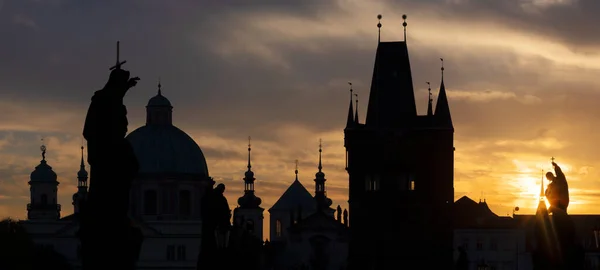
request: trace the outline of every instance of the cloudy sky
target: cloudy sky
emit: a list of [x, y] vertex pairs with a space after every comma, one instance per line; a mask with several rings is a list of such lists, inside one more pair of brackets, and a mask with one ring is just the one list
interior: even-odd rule
[[114, 59], [115, 40], [121, 40], [121, 56], [129, 61], [125, 66], [142, 80], [126, 97], [131, 131], [145, 123], [145, 103], [156, 93], [158, 77], [162, 80], [163, 92], [174, 105], [174, 123], [191, 135], [204, 150], [212, 177], [228, 185], [227, 195], [233, 207], [241, 193], [248, 135], [252, 136], [257, 192], [268, 209], [294, 179], [294, 159], [300, 159], [299, 178], [312, 192], [320, 137], [324, 142], [324, 169], [328, 179], [329, 194], [336, 204], [346, 205], [347, 177], [344, 168], [343, 128], [348, 104], [348, 81], [352, 81], [359, 96], [361, 113], [365, 111], [377, 40], [376, 14], [383, 14], [382, 41], [402, 40], [402, 14], [408, 14], [408, 41], [419, 112], [426, 111], [427, 80], [438, 90], [440, 75], [440, 57], [445, 58], [445, 76], [455, 128], [456, 161], [455, 180], [456, 198], [467, 195], [476, 200], [484, 197], [498, 215], [506, 215], [517, 205], [522, 213], [533, 213], [542, 170], [549, 170], [551, 155], [565, 168], [571, 189], [571, 213], [597, 213], [600, 200], [600, 153], [595, 146], [600, 125], [599, 91], [600, 39], [598, 33], [600, 2], [596, 0], [425, 0], [388, 1], [326, 0], [251, 1], [168, 0], [86, 1], [64, 0], [0, 0], [0, 212], [0, 216], [24, 218], [29, 197], [28, 176], [40, 159], [40, 138], [45, 137], [48, 161], [59, 175], [59, 193], [64, 215], [72, 213], [71, 196], [75, 191], [83, 120], [92, 93], [103, 86]]

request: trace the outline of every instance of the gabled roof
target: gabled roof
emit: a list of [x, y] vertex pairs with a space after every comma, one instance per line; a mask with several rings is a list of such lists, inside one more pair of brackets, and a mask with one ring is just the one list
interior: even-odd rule
[[302, 185], [297, 178], [288, 188], [273, 206], [268, 211], [277, 210], [295, 210], [299, 207], [301, 207], [303, 211], [307, 211], [311, 212], [316, 210], [316, 202], [313, 197], [311, 193]]

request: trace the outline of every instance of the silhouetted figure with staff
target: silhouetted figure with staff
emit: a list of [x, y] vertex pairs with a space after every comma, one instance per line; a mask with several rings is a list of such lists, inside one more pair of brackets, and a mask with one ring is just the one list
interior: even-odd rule
[[81, 214], [81, 225], [79, 233], [82, 249], [82, 266], [84, 270], [107, 269], [134, 269], [142, 242], [142, 235], [140, 230], [133, 226], [128, 214], [130, 190], [131, 184], [139, 169], [139, 165], [131, 146], [125, 138], [128, 122], [126, 108], [123, 103], [123, 99], [128, 90], [137, 84], [138, 77], [130, 78], [130, 72], [120, 68], [127, 61], [119, 62], [119, 42], [117, 42], [117, 64], [110, 68], [111, 72], [108, 81], [102, 90], [96, 91], [92, 99], [85, 121], [83, 135], [88, 145], [88, 162], [91, 166], [89, 191], [87, 201], [82, 205]]
[[547, 172], [546, 177], [550, 182], [546, 190], [545, 197], [549, 200], [550, 204], [549, 212], [554, 212], [558, 209], [567, 212], [567, 208], [570, 200], [569, 197], [568, 184], [565, 176], [560, 167], [554, 162], [554, 158], [552, 158], [552, 164], [555, 171], [556, 175], [552, 174], [552, 172]]

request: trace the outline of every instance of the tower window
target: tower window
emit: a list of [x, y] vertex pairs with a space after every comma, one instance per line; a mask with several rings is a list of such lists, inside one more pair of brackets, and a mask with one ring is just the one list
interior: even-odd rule
[[277, 237], [281, 237], [282, 235], [282, 225], [281, 220], [276, 220], [276, 235]]
[[411, 179], [409, 182], [409, 190], [414, 191], [415, 189], [415, 181]]
[[180, 261], [185, 261], [186, 259], [186, 247], [185, 245], [181, 245], [177, 247], [177, 260]]
[[189, 216], [191, 213], [191, 194], [189, 190], [181, 190], [179, 193], [179, 214], [183, 216]]
[[47, 194], [41, 194], [40, 200], [41, 198], [41, 204], [43, 205], [47, 205], [48, 203], [48, 198]]
[[153, 215], [157, 214], [157, 192], [154, 190], [146, 190], [144, 193], [144, 214], [149, 215]]
[[377, 175], [366, 175], [365, 178], [366, 191], [375, 191], [379, 190], [380, 186], [379, 176]]

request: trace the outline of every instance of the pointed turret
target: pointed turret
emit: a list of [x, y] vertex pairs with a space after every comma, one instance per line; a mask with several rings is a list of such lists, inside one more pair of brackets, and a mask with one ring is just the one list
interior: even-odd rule
[[354, 119], [353, 97], [353, 92], [352, 83], [350, 82], [347, 83], [350, 85], [350, 101], [347, 119], [346, 129], [353, 127], [355, 122]]
[[72, 203], [74, 207], [74, 213], [76, 214], [80, 212], [81, 207], [81, 203], [87, 198], [88, 186], [88, 173], [85, 168], [84, 157], [84, 148], [85, 147], [81, 146], [81, 156], [80, 169], [77, 174], [78, 183], [77, 188], [78, 186], [78, 190], [73, 196], [73, 201]]
[[438, 125], [445, 128], [453, 128], [453, 124], [452, 122], [448, 99], [444, 83], [444, 73], [443, 58], [439, 58], [442, 62], [441, 73], [441, 83], [434, 115], [436, 117]]
[[325, 184], [326, 180], [325, 175], [322, 171], [322, 143], [320, 140], [319, 148], [319, 152], [318, 171], [315, 175], [315, 199], [317, 203], [317, 209], [324, 211], [329, 214], [330, 212], [333, 213], [330, 208], [332, 201], [331, 199], [327, 198], [326, 188]]
[[359, 124], [359, 120], [358, 107], [358, 96], [359, 95], [355, 94], [356, 98], [355, 102], [356, 102], [355, 110], [355, 114], [354, 121], [356, 124]]
[[238, 203], [241, 208], [255, 208], [259, 207], [262, 201], [259, 197], [255, 196], [254, 181], [256, 180], [254, 176], [254, 172], [252, 171], [251, 158], [251, 139], [249, 136], [248, 151], [248, 156], [247, 171], [245, 172], [244, 183], [245, 188], [244, 189], [244, 195], [238, 199]]
[[433, 111], [432, 104], [433, 102], [431, 89], [430, 82], [427, 82], [428, 86], [428, 103], [427, 112], [427, 116], [433, 116]]

